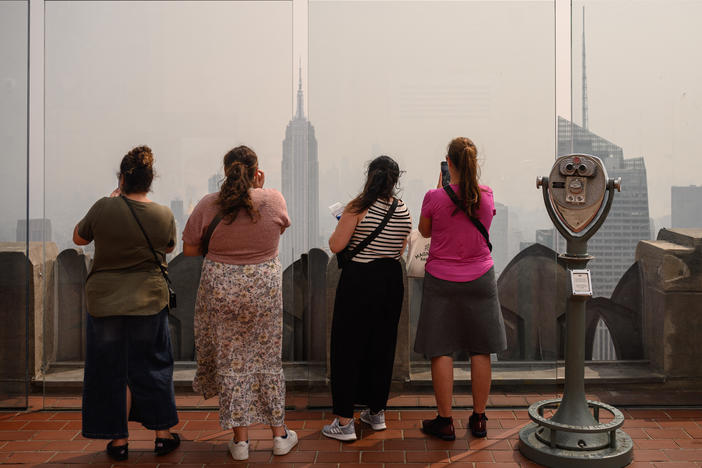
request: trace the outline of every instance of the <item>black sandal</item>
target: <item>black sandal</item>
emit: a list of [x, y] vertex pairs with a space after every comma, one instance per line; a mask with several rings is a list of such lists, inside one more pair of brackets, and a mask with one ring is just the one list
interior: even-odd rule
[[159, 456], [166, 455], [174, 450], [179, 447], [180, 443], [180, 436], [176, 433], [171, 433], [172, 438], [156, 438], [154, 451], [158, 457]]
[[112, 441], [107, 444], [106, 451], [108, 456], [112, 459], [116, 461], [125, 461], [128, 457], [128, 444], [118, 446], [114, 446]]

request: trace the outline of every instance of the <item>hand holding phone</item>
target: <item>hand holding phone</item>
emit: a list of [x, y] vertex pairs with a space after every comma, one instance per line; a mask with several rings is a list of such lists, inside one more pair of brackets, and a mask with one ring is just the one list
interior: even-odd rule
[[447, 161], [442, 161], [441, 164], [441, 187], [445, 186], [450, 184], [450, 175]]
[[263, 188], [263, 186], [265, 182], [265, 175], [263, 171], [259, 170], [258, 169], [254, 177], [254, 181], [253, 184], [254, 188]]

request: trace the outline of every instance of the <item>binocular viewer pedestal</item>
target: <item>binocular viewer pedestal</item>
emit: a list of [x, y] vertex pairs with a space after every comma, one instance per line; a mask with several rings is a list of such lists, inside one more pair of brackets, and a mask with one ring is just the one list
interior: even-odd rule
[[[520, 431], [519, 451], [526, 457], [547, 467], [596, 467], [617, 468], [629, 465], [633, 456], [633, 441], [621, 428], [624, 422], [623, 414], [613, 406], [586, 399], [584, 387], [585, 331], [586, 302], [592, 295], [590, 271], [585, 268], [592, 258], [587, 252], [587, 242], [604, 222], [611, 207], [615, 190], [621, 190], [621, 181], [607, 178], [606, 170], [600, 159], [592, 155], [573, 154], [557, 158], [549, 177], [538, 177], [537, 184], [542, 190], [547, 211], [557, 230], [567, 241], [566, 253], [560, 255], [571, 274], [570, 290], [563, 292], [568, 295], [566, 316], [565, 383], [563, 398], [541, 401], [529, 406], [529, 416], [533, 422]], [[600, 421], [602, 411], [612, 416], [605, 422]], [[547, 417], [545, 413], [554, 411], [554, 415]]]

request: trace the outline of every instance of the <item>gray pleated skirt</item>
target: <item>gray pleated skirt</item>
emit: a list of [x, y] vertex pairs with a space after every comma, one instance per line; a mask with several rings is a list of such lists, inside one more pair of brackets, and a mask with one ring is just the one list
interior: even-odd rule
[[423, 354], [428, 358], [452, 354], [456, 352], [463, 351], [473, 354], [487, 354], [501, 352], [507, 348], [505, 328], [498, 297], [494, 267], [480, 277], [470, 282], [455, 282], [438, 279], [427, 272], [424, 279], [423, 294], [414, 348], [415, 352]]

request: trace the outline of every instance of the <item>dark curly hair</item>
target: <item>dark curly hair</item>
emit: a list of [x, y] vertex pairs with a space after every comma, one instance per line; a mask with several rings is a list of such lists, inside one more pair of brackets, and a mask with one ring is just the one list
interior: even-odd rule
[[154, 159], [152, 150], [146, 145], [135, 147], [124, 156], [121, 162], [119, 176], [123, 177], [123, 180], [121, 189], [124, 194], [149, 192], [154, 176], [153, 163]]
[[378, 199], [389, 199], [395, 195], [395, 188], [400, 176], [400, 170], [398, 164], [390, 157], [385, 155], [381, 155], [370, 162], [367, 172], [367, 180], [361, 193], [349, 203], [350, 211], [354, 213], [361, 213], [366, 210]]
[[258, 169], [258, 159], [254, 151], [248, 147], [242, 145], [231, 150], [224, 156], [223, 163], [226, 177], [221, 186], [217, 202], [224, 220], [228, 223], [233, 222], [241, 209], [245, 209], [252, 221], [256, 222], [260, 214], [254, 206], [249, 191], [253, 186], [256, 173]]

